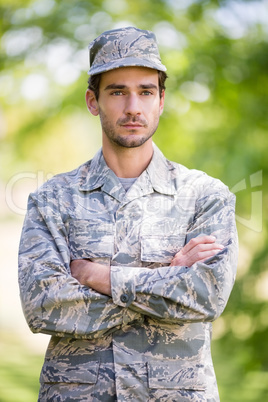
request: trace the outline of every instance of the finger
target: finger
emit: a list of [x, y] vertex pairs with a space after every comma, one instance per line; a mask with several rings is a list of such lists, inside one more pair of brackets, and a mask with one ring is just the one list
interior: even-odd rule
[[215, 243], [216, 239], [216, 237], [211, 235], [207, 235], [203, 236], [199, 236], [191, 239], [181, 250], [183, 254], [185, 254], [192, 250], [192, 249], [201, 244], [211, 244]]
[[218, 254], [221, 250], [212, 250], [204, 252], [203, 251], [203, 255], [200, 254], [198, 261], [195, 262], [203, 262], [212, 257], [213, 257]]
[[187, 260], [193, 256], [196, 252], [200, 250], [214, 248], [221, 249], [222, 245], [215, 243], [216, 239], [214, 236], [199, 236], [201, 237], [191, 239], [179, 252], [175, 254], [174, 258], [178, 257], [180, 260], [182, 256], [186, 256]]
[[208, 247], [203, 247], [195, 252], [191, 257], [193, 260], [198, 261], [207, 257], [213, 256], [215, 255], [223, 249], [223, 247], [221, 246], [219, 247], [210, 248]]
[[194, 261], [194, 262], [199, 261], [202, 256], [204, 253], [208, 253], [210, 252], [215, 254], [224, 248], [225, 247], [221, 245], [216, 243], [208, 243], [204, 244], [198, 244], [187, 253], [187, 257]]
[[214, 243], [212, 244], [200, 244], [196, 246], [187, 253], [188, 254], [177, 253], [174, 257], [171, 262], [170, 266], [179, 265], [192, 266], [194, 263], [199, 262], [202, 260], [205, 260], [215, 255], [219, 252], [224, 248], [224, 246], [219, 244]]
[[212, 250], [220, 250], [224, 248], [224, 246], [218, 243], [208, 243], [202, 244], [204, 243], [200, 244], [199, 244], [194, 247], [189, 251], [189, 255], [193, 255], [197, 252], [207, 251]]

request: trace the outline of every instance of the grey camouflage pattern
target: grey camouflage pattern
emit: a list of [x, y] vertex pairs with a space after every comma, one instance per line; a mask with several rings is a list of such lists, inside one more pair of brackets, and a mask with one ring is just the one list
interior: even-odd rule
[[105, 72], [114, 69], [123, 67], [134, 66], [146, 67], [162, 71], [166, 71], [166, 67], [161, 62], [155, 35], [153, 32], [146, 30], [142, 30], [132, 27], [123, 28], [107, 31], [103, 33], [89, 44], [89, 53], [90, 69], [88, 72], [89, 75], [93, 75]]
[[[186, 401], [219, 401], [210, 348], [211, 336], [211, 322], [221, 314], [227, 302], [234, 282], [237, 260], [237, 240], [234, 209], [235, 199], [224, 184], [202, 172], [190, 170], [165, 158], [155, 145], [154, 156], [149, 166], [126, 193], [115, 174], [108, 168], [100, 151], [88, 162], [72, 172], [55, 176], [29, 197], [29, 203], [21, 238], [19, 257], [19, 279], [22, 305], [30, 330], [52, 335], [40, 377], [41, 384], [39, 401]], [[70, 259], [87, 258], [111, 266], [112, 298], [79, 284], [70, 274]], [[192, 238], [202, 234], [213, 234], [226, 247], [213, 258], [188, 268], [180, 266], [170, 267], [169, 264], [174, 254]]]

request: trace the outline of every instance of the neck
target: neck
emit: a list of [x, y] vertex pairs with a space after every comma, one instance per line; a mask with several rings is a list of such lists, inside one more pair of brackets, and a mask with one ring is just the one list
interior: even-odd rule
[[108, 143], [104, 140], [102, 149], [104, 158], [108, 166], [118, 177], [125, 178], [135, 178], [141, 175], [142, 172], [146, 169], [150, 162], [153, 154], [153, 148], [151, 138], [142, 145], [138, 147], [132, 148], [127, 148], [119, 146], [115, 144]]

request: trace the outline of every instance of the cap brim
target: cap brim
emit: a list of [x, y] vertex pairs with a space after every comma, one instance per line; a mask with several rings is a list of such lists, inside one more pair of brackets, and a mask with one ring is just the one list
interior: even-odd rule
[[88, 72], [88, 75], [94, 75], [109, 71], [115, 69], [125, 67], [129, 67], [133, 66], [150, 68], [153, 69], [161, 71], [167, 71], [166, 67], [161, 63], [150, 62], [149, 60], [142, 60], [138, 58], [123, 58], [125, 59], [121, 59], [106, 63], [102, 65], [94, 66], [92, 66]]

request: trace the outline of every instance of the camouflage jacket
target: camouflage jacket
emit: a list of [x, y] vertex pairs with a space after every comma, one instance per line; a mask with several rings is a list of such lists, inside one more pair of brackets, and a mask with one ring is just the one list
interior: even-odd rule
[[[237, 239], [235, 223], [234, 198], [225, 185], [202, 172], [189, 169], [167, 160], [154, 145], [154, 155], [149, 165], [126, 193], [115, 174], [107, 166], [100, 150], [93, 159], [72, 172], [55, 176], [29, 197], [28, 209], [22, 233], [19, 256], [19, 282], [24, 313], [31, 331], [52, 334], [40, 378], [40, 401], [206, 401], [218, 401], [219, 397], [210, 352], [211, 324], [223, 311], [233, 286], [237, 261]], [[80, 284], [70, 273], [70, 260], [83, 258], [111, 265], [112, 298]], [[169, 265], [174, 254], [192, 238], [203, 234], [212, 234], [226, 247], [214, 257], [189, 268]]]

